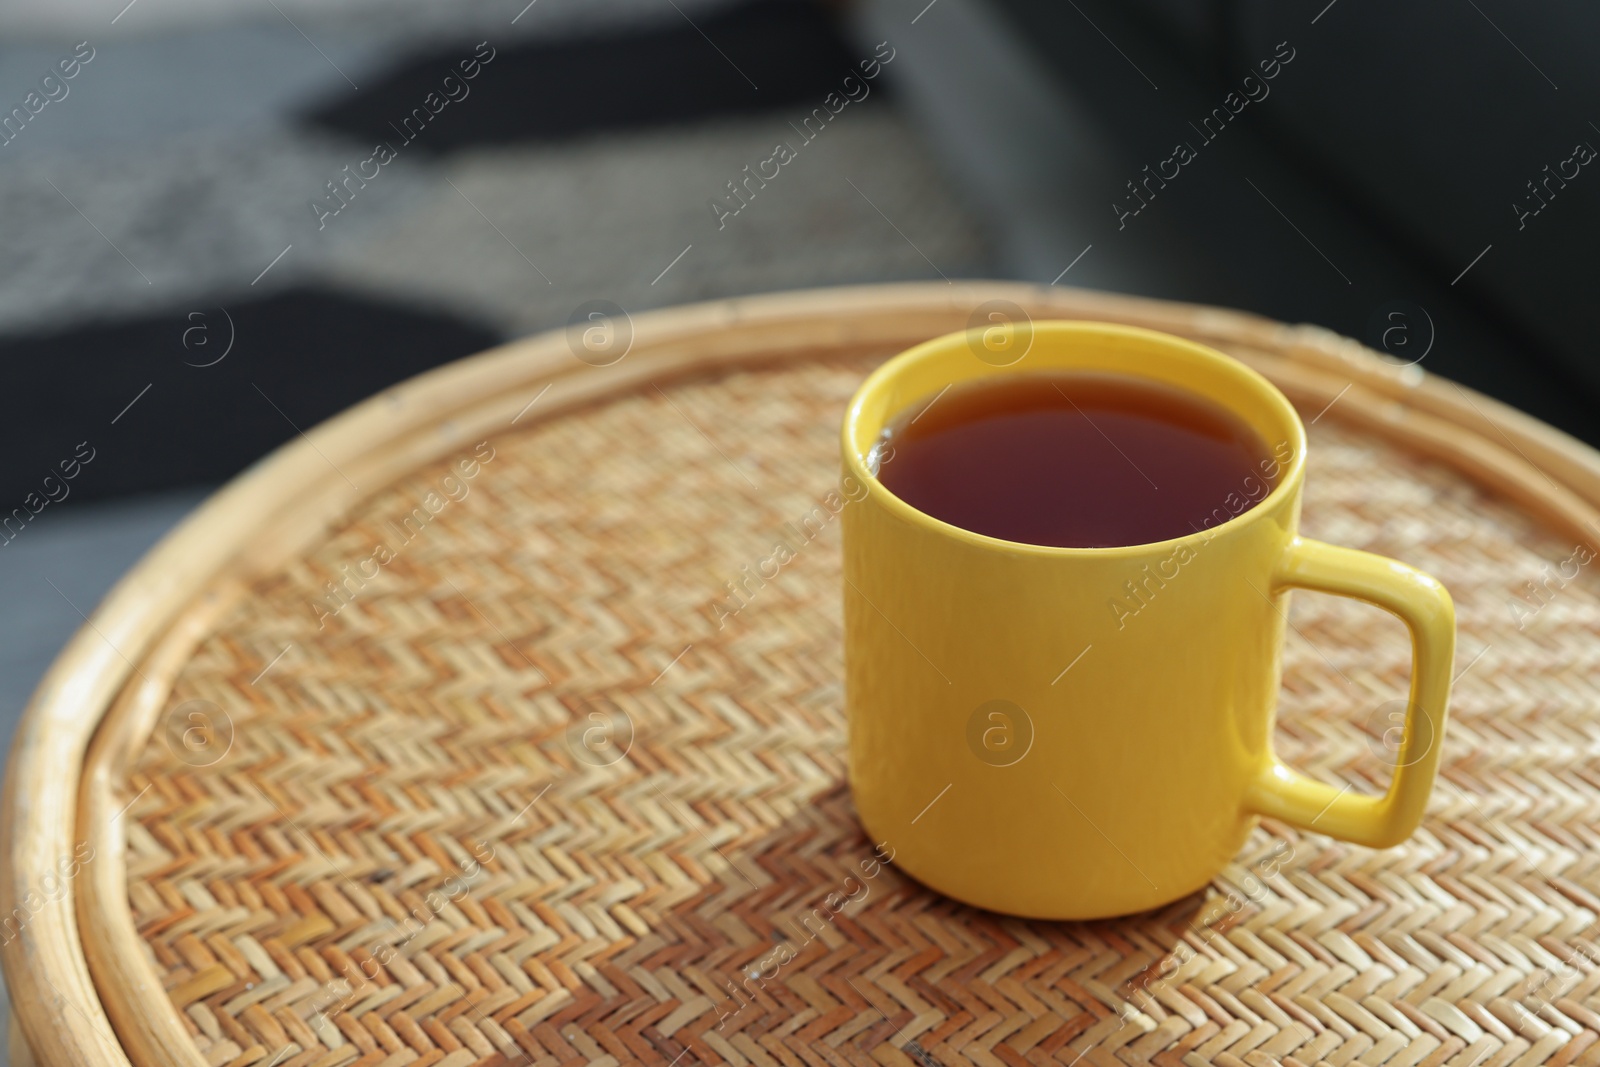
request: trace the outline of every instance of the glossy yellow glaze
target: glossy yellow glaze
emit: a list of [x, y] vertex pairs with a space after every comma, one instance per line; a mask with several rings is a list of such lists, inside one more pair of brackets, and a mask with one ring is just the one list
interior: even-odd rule
[[[1038, 918], [1093, 918], [1144, 910], [1205, 886], [1232, 857], [1262, 813], [1373, 848], [1394, 845], [1416, 829], [1434, 780], [1445, 722], [1456, 632], [1450, 598], [1439, 582], [1394, 560], [1299, 538], [1297, 530], [1304, 474], [1305, 430], [1289, 401], [1258, 373], [1205, 346], [1149, 330], [1100, 323], [1052, 322], [950, 334], [908, 350], [872, 373], [852, 400], [843, 426], [843, 467], [854, 502], [843, 510], [846, 677], [852, 790], [862, 823], [907, 873], [962, 902]], [[981, 377], [1065, 369], [1107, 371], [1159, 380], [1214, 400], [1249, 422], [1276, 457], [1214, 511], [1214, 521], [1190, 537], [1105, 550], [1027, 546], [972, 533], [923, 514], [891, 494], [869, 471], [869, 455], [885, 426], [950, 386]], [[1314, 781], [1280, 764], [1271, 747], [1288, 589], [1296, 586], [1367, 600], [1396, 614], [1411, 629], [1414, 661], [1409, 712], [1391, 786], [1381, 798]]]

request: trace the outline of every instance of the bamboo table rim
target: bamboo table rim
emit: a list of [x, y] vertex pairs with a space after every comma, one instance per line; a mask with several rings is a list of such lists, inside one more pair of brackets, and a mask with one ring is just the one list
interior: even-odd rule
[[[120, 815], [136, 798], [120, 788], [125, 762], [147, 738], [174, 676], [217, 618], [263, 577], [334, 528], [361, 501], [415, 468], [483, 435], [550, 420], [654, 384], [786, 361], [889, 355], [926, 338], [966, 326], [975, 307], [988, 300], [1011, 300], [1033, 318], [1095, 319], [1144, 326], [1193, 338], [1236, 356], [1269, 377], [1309, 416], [1334, 418], [1449, 465], [1566, 535], [1588, 542], [1600, 512], [1600, 453], [1507, 405], [1413, 367], [1394, 366], [1357, 343], [1319, 327], [1286, 325], [1240, 312], [1057, 287], [975, 282], [896, 284], [756, 296], [643, 313], [631, 319], [633, 341], [625, 359], [612, 366], [594, 367], [573, 357], [566, 331], [551, 331], [445, 366], [378, 394], [282, 447], [228, 484], [161, 541], [112, 590], [54, 662], [28, 705], [16, 735], [5, 785], [0, 913], [25, 918], [0, 951], [13, 1006], [13, 1062], [53, 1065], [203, 1064], [172, 1010], [136, 931], [126, 896]], [[40, 895], [40, 879], [81, 844], [96, 849], [82, 886], [68, 877], [61, 895]]]

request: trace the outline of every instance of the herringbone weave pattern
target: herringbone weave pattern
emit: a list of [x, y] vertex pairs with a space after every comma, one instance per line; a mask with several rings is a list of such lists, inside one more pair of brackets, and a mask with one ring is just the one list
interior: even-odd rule
[[[1591, 927], [1600, 908], [1600, 775], [1597, 771], [1600, 600], [1572, 550], [1450, 472], [1338, 427], [1337, 409], [1314, 425], [1305, 532], [1404, 559], [1439, 576], [1458, 599], [1461, 673], [1440, 781], [1424, 828], [1405, 846], [1378, 853], [1266, 823], [1213, 889], [1156, 914], [1088, 924], [1022, 922], [960, 907], [908, 881], [857, 829], [844, 779], [838, 522], [830, 520], [771, 581], [745, 582], [785, 528], [816, 508], [836, 482], [837, 419], [865, 363], [746, 373], [644, 393], [472, 447], [376, 495], [336, 537], [256, 590], [201, 647], [178, 681], [172, 704], [209, 700], [232, 720], [232, 746], [201, 758], [159, 729], [132, 770], [128, 865], [130, 908], [170, 998], [208, 1062], [264, 1065], [723, 1064], [1321, 1063], [1499, 1065], [1600, 1060], [1600, 971]], [[1359, 791], [1380, 787], [1409, 656], [1400, 624], [1347, 600], [1301, 593], [1293, 606], [1278, 744], [1286, 760]]]

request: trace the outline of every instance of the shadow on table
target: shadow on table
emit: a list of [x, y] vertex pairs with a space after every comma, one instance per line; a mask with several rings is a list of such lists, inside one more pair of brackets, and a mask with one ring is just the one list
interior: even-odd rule
[[[883, 859], [856, 822], [847, 786], [840, 783], [766, 837], [743, 847], [717, 849], [725, 869], [711, 872], [717, 880], [671, 908], [654, 930], [663, 943], [649, 956], [632, 962], [650, 972], [671, 971], [704, 996], [659, 1005], [618, 967], [598, 968], [619, 990], [636, 989], [642, 995], [577, 1004], [551, 1021], [562, 1034], [575, 1024], [604, 1045], [608, 1036], [635, 1050], [647, 1045], [673, 1062], [717, 1065], [745, 1058], [752, 1042], [780, 1059], [815, 1059], [810, 1046], [827, 1045], [851, 1062], [885, 1062], [885, 1042], [927, 1066], [956, 1061], [969, 1041], [1005, 1040], [1010, 1061], [1056, 1055], [1072, 1059], [1131, 1025], [1113, 1007], [1160, 973], [1164, 961], [1185, 956], [1184, 935], [1204, 932], [1201, 913], [1218, 909], [1197, 893], [1159, 911], [1090, 923], [1022, 920], [962, 905], [920, 885]], [[706, 802], [693, 807], [713, 825], [724, 818]], [[1118, 1046], [1145, 1030], [1113, 1039]]]

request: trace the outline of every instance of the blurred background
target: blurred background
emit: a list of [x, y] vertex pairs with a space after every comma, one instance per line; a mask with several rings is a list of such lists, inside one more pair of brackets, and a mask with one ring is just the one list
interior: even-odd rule
[[[631, 311], [778, 289], [915, 279], [1008, 278], [1223, 305], [1328, 327], [1494, 395], [1596, 444], [1600, 366], [1593, 357], [1600, 135], [1593, 5], [1437, 0], [1379, 7], [1368, 0], [861, 0], [852, 4], [795, 0], [234, 0], [30, 0], [0, 4], [0, 366], [6, 400], [0, 477], [0, 726], [9, 734], [43, 668], [113, 581], [210, 490], [292, 436], [393, 382], [516, 336], [563, 325], [582, 304], [605, 299]], [[792, 148], [775, 178], [746, 183], [780, 143]]]

